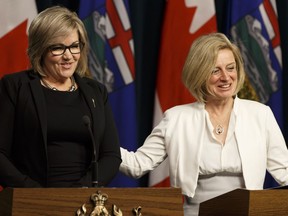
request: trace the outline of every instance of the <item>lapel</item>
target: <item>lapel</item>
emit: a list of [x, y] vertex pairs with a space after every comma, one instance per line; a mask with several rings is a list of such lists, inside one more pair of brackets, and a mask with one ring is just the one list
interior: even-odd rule
[[247, 129], [247, 124], [245, 124], [246, 118], [245, 120], [243, 119], [244, 117], [245, 116], [241, 115], [241, 111], [244, 107], [243, 106], [241, 110], [241, 101], [237, 96], [234, 101], [234, 110], [236, 119], [235, 124], [235, 136], [238, 147], [242, 161], [242, 166], [243, 164], [243, 160], [246, 161], [245, 158], [246, 157], [249, 155], [250, 155], [250, 146], [246, 144], [251, 142], [251, 137], [247, 136], [246, 132], [245, 132]]
[[98, 141], [99, 139], [99, 135], [96, 122], [101, 116], [99, 116], [99, 112], [97, 111], [99, 108], [97, 104], [98, 99], [99, 100], [96, 95], [97, 95], [96, 89], [94, 89], [84, 81], [84, 79], [79, 76], [79, 75], [75, 73], [74, 76], [76, 83], [77, 81], [78, 86], [81, 91], [84, 98], [90, 110], [91, 116], [91, 125], [95, 141], [97, 148], [97, 155], [99, 151], [99, 145]]
[[77, 83], [89, 108], [91, 113], [93, 123], [96, 119], [95, 113], [96, 103], [96, 95], [94, 91], [97, 91], [93, 89], [84, 81], [83, 80], [79, 75], [75, 74], [74, 73], [75, 80]]
[[235, 136], [238, 147], [242, 165], [243, 175], [245, 181], [246, 187], [248, 186], [251, 179], [251, 177], [255, 177], [250, 173], [255, 173], [255, 167], [251, 162], [257, 155], [253, 149], [252, 151], [252, 146], [248, 144], [252, 142], [251, 137], [247, 135], [246, 131], [249, 130], [249, 124], [245, 124], [246, 120], [247, 122], [247, 117], [243, 116], [241, 110], [246, 108], [242, 106], [241, 100], [237, 97], [236, 97], [234, 101], [234, 109], [236, 117], [235, 128]]
[[42, 135], [43, 135], [43, 141], [45, 148], [47, 154], [47, 110], [46, 103], [44, 98], [45, 98], [43, 93], [42, 88], [39, 77], [37, 74], [31, 73], [29, 75], [31, 80], [30, 83], [31, 90], [34, 100], [36, 107], [36, 108], [40, 123]]

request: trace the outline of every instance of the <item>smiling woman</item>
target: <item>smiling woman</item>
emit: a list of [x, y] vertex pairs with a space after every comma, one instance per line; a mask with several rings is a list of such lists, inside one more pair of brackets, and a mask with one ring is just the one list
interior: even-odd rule
[[71, 79], [78, 66], [78, 62], [81, 56], [81, 52], [79, 44], [79, 40], [77, 31], [76, 29], [71, 31], [68, 36], [60, 36], [53, 39], [53, 45], [49, 46], [49, 52], [44, 53], [43, 62], [43, 70], [46, 76], [42, 76], [41, 80], [45, 83], [49, 84], [49, 86], [54, 86], [52, 88], [64, 91], [68, 89], [71, 91], [71, 86], [76, 87], [72, 89], [77, 90], [77, 84], [78, 83], [73, 83], [74, 79]]
[[[29, 42], [28, 53], [32, 68], [29, 70], [4, 76], [0, 83], [0, 141], [0, 185], [7, 187], [82, 187], [105, 186], [111, 181], [118, 171], [121, 160], [118, 137], [108, 100], [108, 94], [106, 88], [98, 82], [89, 78], [87, 56], [89, 47], [86, 31], [82, 22], [75, 13], [63, 7], [56, 6], [47, 9], [38, 14], [29, 27], [28, 36]], [[83, 118], [89, 120], [88, 126]]]
[[238, 98], [237, 94], [242, 87], [245, 77], [243, 62], [238, 47], [231, 43], [225, 35], [220, 33], [213, 33], [199, 37], [194, 41], [187, 56], [182, 75], [184, 84], [198, 101], [193, 103], [176, 106], [167, 110], [160, 123], [156, 126], [140, 148], [135, 152], [130, 152], [125, 149], [121, 148], [122, 162], [119, 169], [127, 175], [138, 178], [150, 171], [153, 170], [167, 158], [169, 163], [170, 182], [173, 187], [180, 187], [184, 196], [184, 216], [194, 216], [198, 215], [199, 204], [207, 200], [238, 188], [257, 189], [262, 189], [267, 169], [272, 174], [279, 184], [288, 185], [288, 151], [280, 129], [270, 108], [258, 102]]
[[227, 49], [221, 49], [223, 50], [219, 50], [215, 65], [215, 69], [212, 70], [211, 76], [208, 81], [207, 86], [207, 90], [209, 93], [206, 100], [210, 100], [207, 98], [216, 99], [223, 99], [227, 98], [232, 99], [231, 96], [233, 96], [235, 93], [237, 85], [237, 76], [236, 65], [233, 53], [231, 50]]

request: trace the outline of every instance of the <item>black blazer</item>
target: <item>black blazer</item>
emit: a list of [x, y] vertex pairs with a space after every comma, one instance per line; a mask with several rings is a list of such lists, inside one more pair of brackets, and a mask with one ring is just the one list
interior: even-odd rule
[[[12, 187], [45, 187], [47, 184], [47, 174], [48, 170], [47, 161], [47, 121], [46, 106], [43, 92], [39, 77], [34, 71], [29, 70], [4, 76], [0, 82], [0, 185]], [[95, 80], [87, 78], [82, 78], [76, 74], [74, 74], [75, 79], [91, 111], [91, 124], [97, 148], [98, 157], [99, 179], [99, 184], [103, 186], [107, 185], [117, 173], [121, 162], [120, 150], [117, 132], [110, 107], [108, 103], [108, 95], [105, 87]], [[83, 178], [80, 186], [91, 186], [91, 171], [89, 169]]]

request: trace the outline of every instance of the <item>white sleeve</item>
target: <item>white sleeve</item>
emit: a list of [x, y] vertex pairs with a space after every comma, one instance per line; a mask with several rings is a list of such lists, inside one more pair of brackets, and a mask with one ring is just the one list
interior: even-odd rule
[[266, 128], [267, 128], [267, 142], [268, 146], [267, 161], [267, 166], [268, 170], [275, 179], [280, 185], [288, 185], [288, 152], [286, 144], [283, 136], [274, 116], [271, 110], [269, 109]]
[[165, 144], [165, 134], [167, 123], [167, 119], [163, 118], [159, 125], [155, 127], [150, 135], [146, 139], [143, 145], [139, 148], [138, 148], [136, 152], [131, 151], [121, 148], [121, 152], [122, 162], [120, 166], [120, 171], [126, 175], [131, 176], [129, 177], [139, 178], [155, 168], [164, 161], [167, 155]]

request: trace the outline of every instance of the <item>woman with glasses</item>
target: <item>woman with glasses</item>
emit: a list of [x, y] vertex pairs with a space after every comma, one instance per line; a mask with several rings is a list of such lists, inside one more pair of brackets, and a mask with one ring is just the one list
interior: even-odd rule
[[0, 87], [0, 185], [7, 187], [78, 187], [105, 186], [110, 182], [118, 171], [121, 161], [118, 137], [109, 104], [107, 91], [103, 85], [92, 79], [88, 78], [88, 40], [84, 25], [77, 15], [65, 8], [57, 6], [47, 9], [39, 14], [32, 22], [29, 28], [28, 37], [29, 41], [28, 54], [31, 63], [32, 69], [4, 76], [1, 80]]

